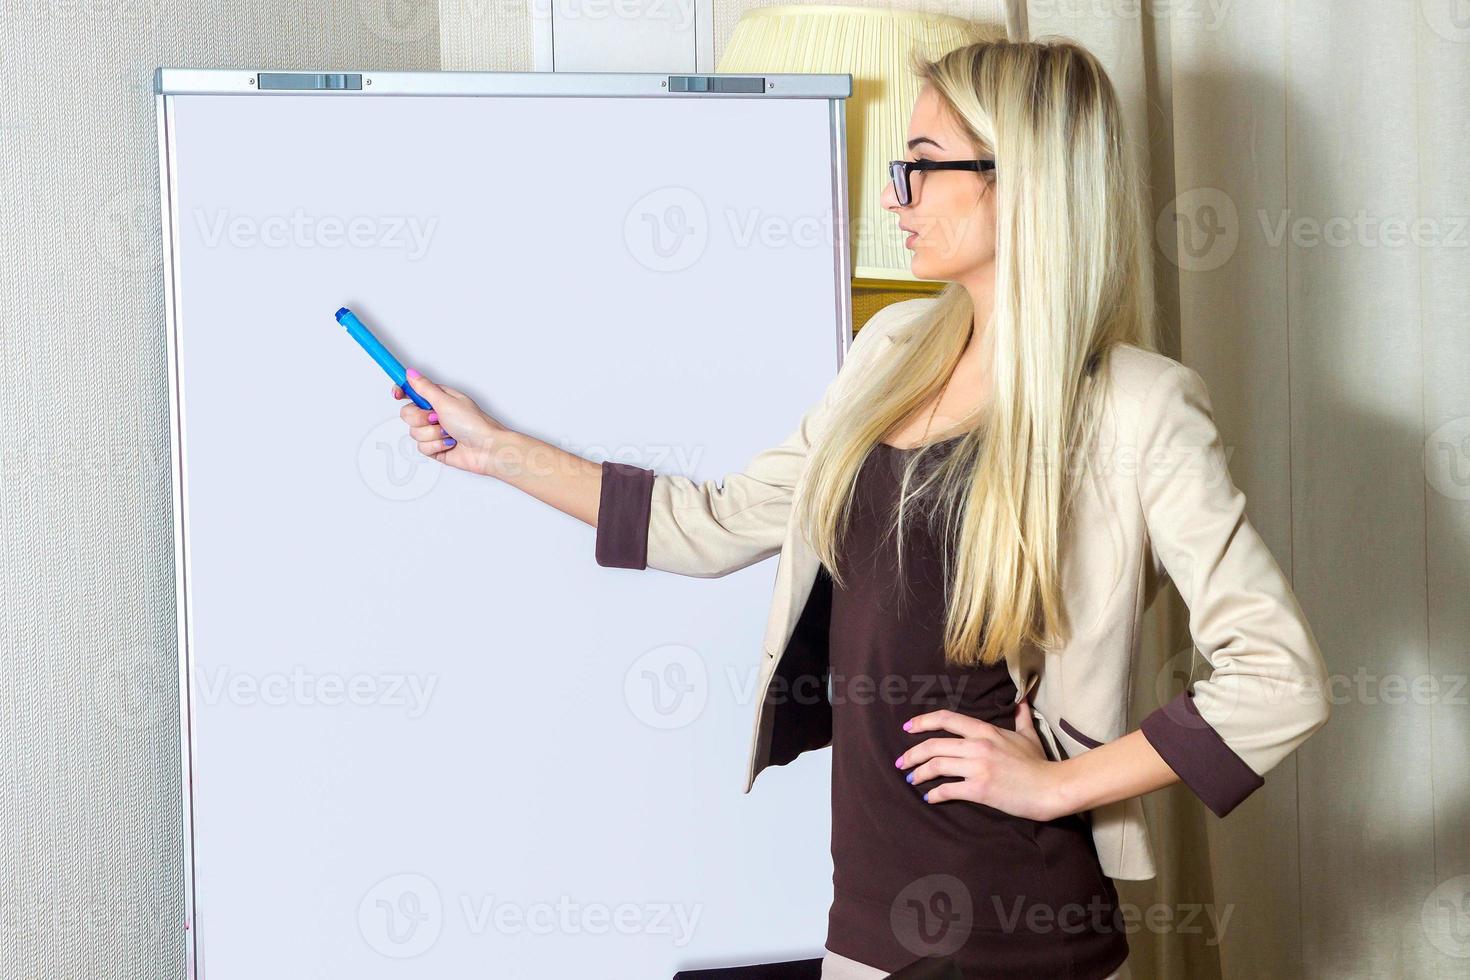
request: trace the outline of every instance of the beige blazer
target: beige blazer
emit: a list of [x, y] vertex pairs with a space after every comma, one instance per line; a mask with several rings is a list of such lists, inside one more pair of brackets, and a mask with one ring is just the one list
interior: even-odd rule
[[[1160, 354], [1123, 344], [1101, 360], [1109, 391], [1098, 443], [1062, 542], [1063, 590], [1072, 638], [1060, 649], [1023, 648], [1006, 662], [1020, 697], [1028, 697], [1049, 757], [1071, 757], [1126, 734], [1133, 686], [1158, 687], [1138, 670], [1139, 623], [1165, 577], [1172, 579], [1188, 607], [1191, 638], [1212, 671], [1149, 713], [1139, 725], [1155, 749], [1212, 811], [1222, 817], [1263, 783], [1262, 777], [1328, 719], [1326, 664], [1278, 563], [1246, 516], [1244, 495], [1232, 482], [1205, 386], [1197, 372]], [[832, 406], [863, 382], [866, 369], [890, 354], [934, 298], [923, 297], [886, 306], [858, 331], [833, 382], [786, 441], [755, 456], [744, 470], [701, 483], [623, 463], [604, 461], [595, 555], [600, 565], [714, 578], [779, 554], [767, 626], [744, 792], [763, 769], [830, 744], [832, 718], [826, 694], [830, 578], [791, 519], [809, 448], [820, 441]], [[1115, 879], [1150, 879], [1156, 871], [1141, 800], [1135, 797], [1088, 811], [1102, 870]]]

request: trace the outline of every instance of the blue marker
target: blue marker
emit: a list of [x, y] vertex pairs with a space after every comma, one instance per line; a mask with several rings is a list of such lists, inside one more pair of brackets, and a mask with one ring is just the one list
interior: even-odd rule
[[425, 410], [432, 410], [432, 405], [422, 397], [409, 385], [405, 369], [397, 359], [385, 348], [359, 319], [348, 308], [342, 307], [335, 314], [336, 319], [414, 403], [418, 407]]

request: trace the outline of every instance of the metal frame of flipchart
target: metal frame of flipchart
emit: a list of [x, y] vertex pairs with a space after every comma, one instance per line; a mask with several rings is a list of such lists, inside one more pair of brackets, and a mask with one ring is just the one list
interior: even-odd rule
[[376, 95], [409, 96], [630, 97], [667, 98], [811, 98], [828, 100], [833, 157], [832, 204], [837, 228], [834, 273], [838, 303], [838, 355], [844, 356], [852, 333], [851, 278], [846, 155], [845, 99], [851, 96], [852, 80], [849, 74], [710, 74], [366, 71], [349, 72], [158, 68], [154, 77], [159, 163], [170, 424], [170, 447], [173, 519], [184, 857], [186, 977], [202, 978], [193, 846], [193, 719], [189, 554], [185, 531], [188, 504], [183, 469], [185, 453], [181, 413], [182, 377], [179, 372], [178, 255], [175, 246], [177, 192], [172, 97], [184, 95], [230, 95], [267, 98], [311, 95], [338, 98], [370, 98]]

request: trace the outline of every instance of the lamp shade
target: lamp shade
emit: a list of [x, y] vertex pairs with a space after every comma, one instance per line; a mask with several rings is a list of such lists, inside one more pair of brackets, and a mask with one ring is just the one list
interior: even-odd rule
[[896, 216], [883, 210], [880, 197], [889, 178], [887, 162], [905, 157], [907, 124], [921, 84], [908, 67], [911, 48], [931, 58], [982, 39], [1004, 36], [1004, 29], [947, 15], [887, 8], [819, 4], [758, 7], [744, 11], [716, 68], [720, 73], [849, 73], [853, 78], [853, 92], [846, 105], [849, 210], [854, 278], [916, 283]]

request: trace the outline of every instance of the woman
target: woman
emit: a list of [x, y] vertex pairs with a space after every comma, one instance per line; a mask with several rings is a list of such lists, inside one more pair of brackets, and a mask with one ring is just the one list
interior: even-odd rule
[[[499, 425], [461, 393], [409, 372], [437, 412], [401, 409], [422, 452], [447, 464], [498, 477], [597, 527], [597, 561], [605, 565], [718, 576], [780, 552], [747, 790], [759, 769], [832, 744], [834, 893], [822, 977], [833, 980], [882, 977], [920, 959], [951, 957], [966, 977], [1114, 977], [1128, 950], [1113, 878], [1150, 878], [1154, 871], [1138, 796], [1182, 779], [1221, 817], [1262, 784], [1262, 776], [1326, 721], [1325, 669], [1314, 639], [1276, 562], [1243, 513], [1199, 375], [1154, 351], [1139, 197], [1115, 92], [1097, 60], [1074, 43], [981, 42], [914, 65], [923, 82], [908, 129], [908, 152], [882, 197], [905, 231], [916, 277], [949, 282], [939, 296], [889, 305], [858, 332], [837, 379], [788, 439], [720, 482], [699, 483], [626, 464], [587, 461]], [[1140, 616], [1166, 574], [1188, 603], [1194, 643], [1215, 670], [1125, 733]], [[802, 699], [786, 694], [800, 678], [832, 682], [828, 697]]]

